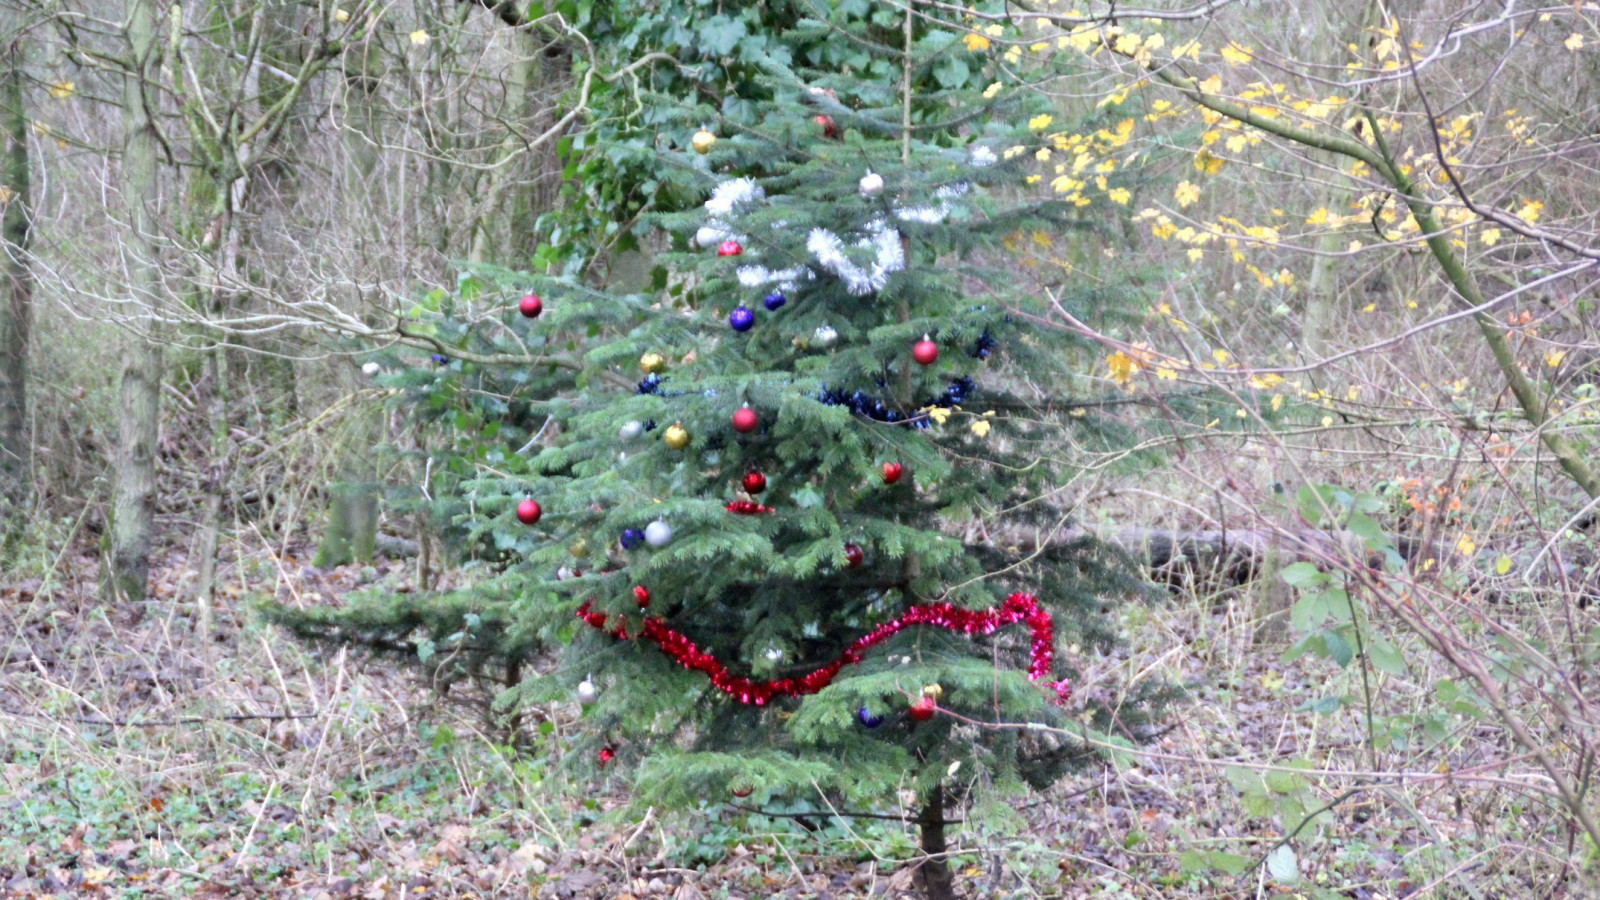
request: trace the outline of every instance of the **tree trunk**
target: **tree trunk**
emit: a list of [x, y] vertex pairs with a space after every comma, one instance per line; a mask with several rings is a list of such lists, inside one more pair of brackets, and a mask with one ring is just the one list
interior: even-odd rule
[[159, 208], [159, 137], [150, 110], [161, 100], [145, 87], [156, 83], [159, 72], [159, 8], [154, 0], [130, 0], [126, 30], [132, 69], [124, 74], [123, 101], [124, 148], [122, 166], [122, 190], [129, 224], [122, 243], [123, 265], [130, 276], [129, 287], [135, 310], [121, 368], [119, 433], [115, 456], [115, 497], [110, 538], [110, 579], [105, 588], [112, 597], [136, 602], [146, 597], [154, 522], [160, 383], [162, 375], [162, 354], [157, 341], [159, 302], [163, 288], [156, 233]]
[[[371, 561], [375, 551], [378, 504], [377, 468], [373, 455], [381, 434], [381, 411], [357, 406], [350, 413], [337, 449], [338, 479], [328, 486], [328, 515], [324, 535], [312, 560], [315, 566], [324, 567]], [[375, 44], [367, 43], [347, 61], [343, 135], [347, 197], [367, 197], [378, 188], [372, 183], [379, 160], [377, 148], [382, 145], [382, 119], [377, 93], [385, 73]], [[341, 395], [348, 396], [359, 389], [354, 368], [345, 361], [338, 361], [336, 376]], [[351, 297], [352, 308], [360, 308], [360, 295]]]
[[228, 398], [230, 390], [227, 347], [225, 343], [210, 349], [206, 359], [207, 376], [204, 380], [210, 385], [206, 412], [213, 430], [210, 457], [204, 481], [206, 496], [198, 553], [199, 571], [196, 585], [197, 633], [209, 653], [209, 639], [214, 618], [217, 551], [220, 541], [228, 480]]
[[920, 846], [926, 857], [917, 865], [916, 878], [926, 900], [955, 900], [953, 877], [946, 857], [945, 808], [946, 792], [942, 786], [935, 786], [925, 795], [923, 805], [918, 817]]
[[23, 79], [18, 13], [0, 13], [0, 54], [0, 131], [6, 144], [0, 177], [0, 201], [4, 207], [0, 228], [5, 250], [0, 272], [0, 562], [6, 559], [16, 539], [21, 535], [31, 487], [31, 454], [27, 418], [27, 380], [33, 280], [29, 257], [31, 172], [28, 151], [28, 128], [23, 99]]

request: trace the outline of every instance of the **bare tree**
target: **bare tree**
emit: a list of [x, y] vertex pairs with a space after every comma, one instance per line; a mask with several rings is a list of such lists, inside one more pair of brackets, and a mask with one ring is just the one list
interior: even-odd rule
[[32, 453], [28, 422], [28, 373], [33, 287], [29, 251], [31, 219], [31, 174], [28, 145], [28, 128], [23, 89], [23, 21], [20, 13], [0, 6], [0, 124], [0, 137], [5, 141], [4, 156], [0, 163], [0, 202], [4, 208], [0, 226], [4, 257], [0, 282], [0, 560], [5, 559], [7, 548], [19, 534], [29, 502]]
[[163, 102], [156, 90], [162, 57], [159, 35], [160, 9], [155, 0], [130, 0], [124, 27], [129, 67], [123, 74], [122, 111], [123, 122], [122, 187], [127, 228], [120, 259], [135, 312], [131, 317], [131, 331], [124, 347], [120, 379], [121, 415], [115, 460], [115, 491], [110, 548], [111, 576], [104, 585], [115, 597], [138, 602], [147, 594], [156, 498], [156, 462], [162, 369], [159, 318], [154, 314], [165, 292], [158, 230], [166, 200], [160, 170], [162, 147], [155, 114]]

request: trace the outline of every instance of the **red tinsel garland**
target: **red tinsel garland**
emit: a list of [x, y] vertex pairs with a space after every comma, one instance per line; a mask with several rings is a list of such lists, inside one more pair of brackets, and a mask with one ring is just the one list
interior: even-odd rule
[[[706, 673], [715, 687], [743, 703], [763, 706], [775, 696], [796, 696], [814, 694], [829, 685], [842, 667], [861, 662], [863, 653], [910, 625], [933, 625], [968, 634], [990, 634], [1003, 626], [1023, 621], [1032, 632], [1029, 677], [1035, 681], [1051, 674], [1053, 626], [1050, 614], [1039, 608], [1035, 596], [1013, 592], [1000, 607], [974, 611], [943, 603], [909, 607], [901, 617], [883, 624], [854, 641], [836, 660], [799, 678], [788, 678], [762, 682], [731, 674], [713, 655], [701, 651], [685, 635], [668, 627], [661, 618], [645, 617], [641, 635], [657, 643], [664, 653], [686, 668]], [[591, 610], [591, 601], [586, 601], [577, 609], [577, 616], [596, 629], [606, 630], [607, 615]], [[1050, 683], [1060, 703], [1070, 696], [1070, 688], [1064, 680]], [[610, 632], [623, 640], [629, 635], [620, 615]]]
[[727, 511], [737, 514], [746, 515], [771, 513], [775, 511], [773, 507], [764, 506], [756, 502], [735, 500], [727, 503], [725, 507]]

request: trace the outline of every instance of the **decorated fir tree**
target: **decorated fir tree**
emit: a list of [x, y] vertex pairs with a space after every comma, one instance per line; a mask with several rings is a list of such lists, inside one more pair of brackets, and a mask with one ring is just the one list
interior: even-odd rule
[[[567, 698], [585, 706], [584, 731], [570, 758], [596, 775], [627, 778], [641, 802], [683, 805], [736, 796], [756, 805], [823, 792], [852, 809], [894, 810], [901, 790], [915, 790], [928, 894], [948, 894], [944, 826], [952, 804], [980, 801], [992, 812], [1092, 756], [1088, 743], [1025, 723], [1138, 738], [1149, 707], [1126, 697], [1116, 711], [1072, 692], [1073, 662], [1060, 647], [1104, 648], [1114, 641], [1106, 605], [1137, 593], [1131, 573], [1104, 547], [1055, 539], [1069, 519], [1062, 489], [1075, 476], [1072, 445], [1115, 446], [1122, 436], [1067, 368], [1072, 336], [1032, 324], [1056, 303], [1084, 321], [1104, 321], [1143, 307], [1132, 288], [1048, 278], [1019, 264], [1013, 242], [1102, 228], [1105, 210], [1026, 188], [1051, 172], [1036, 152], [1063, 143], [1023, 92], [987, 90], [986, 57], [952, 31], [859, 20], [851, 33], [900, 76], [864, 80], [807, 68], [804, 55], [764, 54], [737, 114], [649, 95], [655, 172], [697, 204], [655, 215], [658, 291], [623, 297], [583, 288], [578, 280], [478, 271], [470, 283], [539, 294], [513, 313], [514, 341], [491, 329], [430, 329], [456, 379], [416, 369], [398, 379], [416, 391], [451, 383], [450, 396], [490, 396], [473, 414], [495, 426], [497, 449], [459, 467], [449, 485], [464, 536], [494, 550], [503, 572], [469, 591], [276, 616], [302, 633], [414, 649], [417, 639], [467, 669], [516, 666], [551, 647], [561, 662], [552, 676], [520, 680], [499, 698], [502, 710]], [[1110, 154], [1117, 131], [1079, 126], [1082, 153]], [[527, 363], [503, 365], [515, 346], [527, 347]], [[800, 20], [796, 33], [827, 32], [820, 21]], [[1100, 191], [1117, 191], [1121, 172], [1101, 177]]]

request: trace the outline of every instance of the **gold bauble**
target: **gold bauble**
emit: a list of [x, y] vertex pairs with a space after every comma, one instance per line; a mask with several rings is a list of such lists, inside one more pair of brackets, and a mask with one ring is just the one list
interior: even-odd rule
[[923, 687], [922, 692], [923, 696], [937, 702], [941, 699], [943, 691], [942, 687], [936, 683], [931, 683]]
[[716, 136], [707, 130], [702, 129], [693, 135], [692, 142], [693, 149], [700, 154], [707, 154], [717, 141]]
[[647, 374], [655, 374], [664, 371], [666, 364], [664, 357], [657, 353], [651, 352], [641, 356], [639, 364], [641, 371]]
[[675, 424], [667, 428], [664, 433], [663, 440], [670, 449], [677, 450], [683, 450], [689, 443], [690, 437], [688, 432], [679, 424]]
[[573, 557], [580, 558], [587, 557], [589, 548], [586, 539], [582, 538], [578, 538], [571, 543], [568, 548], [569, 552]]

